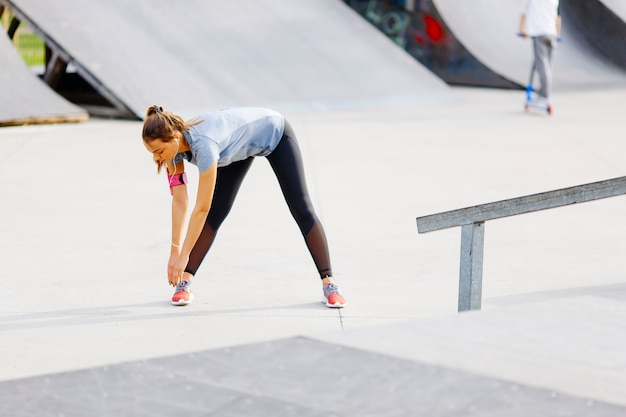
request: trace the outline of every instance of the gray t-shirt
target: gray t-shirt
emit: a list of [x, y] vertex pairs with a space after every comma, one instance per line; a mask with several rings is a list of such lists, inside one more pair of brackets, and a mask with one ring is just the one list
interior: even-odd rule
[[[244, 160], [251, 156], [264, 156], [270, 154], [277, 146], [284, 132], [285, 120], [281, 114], [269, 109], [259, 108], [229, 108], [203, 114], [197, 117], [202, 122], [184, 131], [184, 135], [191, 148], [191, 157], [186, 157], [192, 164], [197, 165], [200, 173], [205, 171], [217, 162], [219, 167], [226, 166], [233, 162]], [[175, 156], [173, 162], [178, 163], [183, 160], [184, 154], [180, 153]]]

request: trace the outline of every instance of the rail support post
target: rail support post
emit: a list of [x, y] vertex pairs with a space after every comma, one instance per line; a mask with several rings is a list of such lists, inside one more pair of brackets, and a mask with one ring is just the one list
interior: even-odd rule
[[482, 286], [482, 278], [484, 243], [484, 222], [474, 222], [474, 223], [462, 226], [460, 266], [459, 288], [458, 311], [477, 310], [481, 308]]

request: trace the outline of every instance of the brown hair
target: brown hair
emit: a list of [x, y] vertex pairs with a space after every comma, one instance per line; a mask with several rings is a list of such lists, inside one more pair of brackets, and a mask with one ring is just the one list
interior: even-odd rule
[[[178, 132], [182, 135], [184, 130], [201, 122], [197, 117], [188, 121], [184, 121], [181, 117], [169, 111], [164, 111], [162, 107], [157, 105], [151, 105], [146, 112], [146, 117], [143, 125], [142, 136], [144, 143], [149, 143], [157, 139], [167, 142], [173, 140], [174, 133]], [[161, 170], [163, 163], [157, 161], [157, 173]]]

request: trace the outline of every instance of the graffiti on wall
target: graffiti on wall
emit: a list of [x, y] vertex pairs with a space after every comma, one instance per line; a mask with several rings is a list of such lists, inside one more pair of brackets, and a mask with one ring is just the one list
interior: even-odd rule
[[407, 2], [406, 0], [343, 0], [353, 9], [374, 26], [386, 35], [426, 67], [448, 83], [454, 85], [482, 86], [502, 88], [519, 88], [521, 87], [501, 77], [490, 70], [469, 53], [465, 47], [454, 37], [437, 11], [431, 0], [415, 0]]

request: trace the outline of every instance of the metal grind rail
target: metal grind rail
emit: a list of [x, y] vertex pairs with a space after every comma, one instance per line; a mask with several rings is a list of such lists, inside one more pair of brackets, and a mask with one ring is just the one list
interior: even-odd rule
[[617, 178], [510, 199], [464, 208], [416, 218], [418, 233], [425, 233], [453, 227], [461, 226], [461, 245], [458, 311], [477, 310], [481, 308], [484, 237], [485, 221], [569, 205], [622, 195], [626, 194], [626, 176]]

